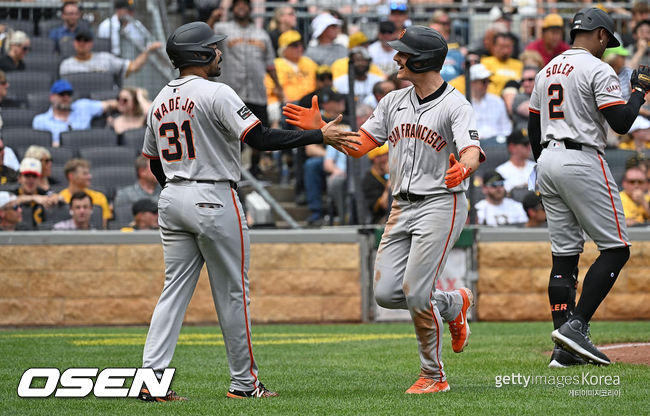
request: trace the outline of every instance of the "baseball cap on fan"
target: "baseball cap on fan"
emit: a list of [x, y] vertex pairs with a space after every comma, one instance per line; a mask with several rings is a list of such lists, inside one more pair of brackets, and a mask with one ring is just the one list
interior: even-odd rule
[[484, 80], [490, 78], [492, 74], [483, 64], [479, 63], [471, 66], [470, 69], [470, 81]]
[[323, 13], [316, 16], [311, 23], [312, 33], [313, 31], [312, 38], [316, 39], [321, 36], [328, 27], [332, 25], [341, 26], [343, 22], [328, 13]]
[[367, 157], [371, 160], [373, 160], [377, 157], [388, 153], [389, 149], [388, 148], [388, 143], [384, 143], [383, 145], [375, 148], [371, 150], [367, 153]]
[[33, 174], [40, 177], [42, 172], [42, 168], [41, 163], [38, 159], [27, 157], [22, 160], [20, 164], [19, 173], [24, 175], [27, 174]]
[[494, 171], [491, 171], [486, 173], [483, 177], [483, 184], [486, 186], [491, 186], [495, 187], [504, 185], [504, 178], [498, 172]]

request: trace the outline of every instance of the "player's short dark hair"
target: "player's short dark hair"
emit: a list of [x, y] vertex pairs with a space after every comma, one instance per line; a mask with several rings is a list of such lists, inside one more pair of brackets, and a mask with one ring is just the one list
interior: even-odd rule
[[89, 200], [91, 205], [93, 204], [92, 198], [90, 195], [83, 191], [78, 191], [74, 193], [71, 196], [69, 204], [70, 208], [72, 205], [73, 201], [78, 200], [82, 200], [86, 198]]

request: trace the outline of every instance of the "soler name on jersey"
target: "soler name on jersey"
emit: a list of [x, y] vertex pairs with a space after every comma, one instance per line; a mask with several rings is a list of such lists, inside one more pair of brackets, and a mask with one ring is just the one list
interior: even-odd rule
[[568, 63], [563, 63], [558, 64], [555, 64], [551, 66], [546, 68], [546, 74], [547, 78], [551, 76], [552, 75], [559, 74], [567, 76], [573, 71], [574, 67], [574, 66]]
[[388, 137], [388, 139], [394, 146], [403, 138], [414, 138], [422, 141], [438, 151], [442, 150], [446, 146], [447, 142], [443, 137], [433, 130], [428, 127], [417, 124], [403, 123], [394, 128]]
[[192, 111], [195, 106], [194, 102], [190, 99], [186, 98], [182, 106], [180, 104], [182, 100], [180, 96], [169, 99], [166, 103], [164, 102], [155, 110], [153, 114], [159, 122], [168, 112], [174, 111], [185, 111], [189, 116], [193, 117]]

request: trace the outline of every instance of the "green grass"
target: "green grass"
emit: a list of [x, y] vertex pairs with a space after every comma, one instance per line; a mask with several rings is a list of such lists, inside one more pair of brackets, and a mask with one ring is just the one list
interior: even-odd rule
[[[404, 391], [416, 380], [419, 370], [416, 342], [410, 324], [327, 325], [257, 325], [253, 327], [254, 351], [260, 367], [260, 379], [269, 387], [279, 392], [280, 397], [267, 400], [229, 400], [224, 397], [229, 384], [228, 369], [218, 327], [184, 327], [172, 365], [177, 368], [173, 388], [191, 399], [187, 402], [167, 403], [143, 403], [134, 399], [100, 399], [92, 397], [81, 399], [22, 399], [17, 396], [17, 386], [22, 373], [29, 367], [137, 367], [141, 365], [141, 357], [146, 328], [130, 327], [11, 330], [0, 331], [0, 415], [128, 415], [171, 414], [194, 415], [270, 414], [471, 415], [532, 415], [543, 414], [590, 415], [594, 414], [635, 415], [647, 414], [650, 403], [647, 392], [650, 384], [650, 367], [616, 364], [607, 368], [587, 367], [553, 370], [547, 368], [548, 357], [542, 353], [551, 348], [550, 323], [473, 323], [469, 347], [461, 354], [454, 354], [449, 344], [449, 335], [445, 333], [443, 359], [451, 388], [449, 393], [420, 396], [405, 395]], [[579, 375], [583, 374], [620, 376], [620, 385], [603, 388], [620, 390], [620, 397], [571, 397], [569, 391], [573, 386], [536, 385], [495, 387], [495, 376], [517, 374], [536, 376]], [[592, 325], [592, 339], [597, 343], [647, 341], [650, 337], [650, 322], [597, 322]], [[579, 386], [580, 389], [603, 389], [591, 386]]]

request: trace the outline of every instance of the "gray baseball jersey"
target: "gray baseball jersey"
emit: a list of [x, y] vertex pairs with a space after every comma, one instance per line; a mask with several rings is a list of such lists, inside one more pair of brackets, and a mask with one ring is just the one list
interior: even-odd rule
[[449, 165], [449, 156], [452, 152], [460, 156], [467, 148], [476, 147], [480, 149], [478, 133], [476, 129], [474, 113], [471, 104], [453, 87], [447, 85], [439, 96], [428, 102], [420, 105], [414, 88], [411, 87], [391, 92], [382, 99], [371, 116], [361, 127], [379, 146], [389, 141], [389, 160], [390, 174], [393, 196], [403, 192], [424, 195], [464, 191], [468, 188], [468, 178], [462, 184], [450, 190], [446, 187], [444, 177]]
[[622, 97], [619, 79], [612, 67], [585, 50], [579, 49], [570, 49], [550, 61], [537, 75], [529, 106], [531, 111], [540, 114], [542, 136], [541, 143], [545, 143], [552, 139], [562, 140], [566, 138], [578, 143], [597, 148], [602, 152], [606, 146], [607, 128], [604, 116], [599, 110], [616, 104], [626, 104]]
[[168, 181], [183, 179], [225, 181], [231, 180], [236, 182], [240, 181], [240, 152], [241, 140], [245, 133], [260, 122], [230, 87], [222, 83], [209, 81], [196, 76], [191, 76], [170, 81], [160, 92], [152, 104], [147, 116], [147, 127], [143, 149], [143, 154], [148, 157], [160, 158]]
[[143, 355], [143, 366], [153, 368], [159, 376], [170, 365], [185, 313], [204, 263], [207, 267], [213, 297], [226, 348], [231, 377], [231, 390], [247, 391], [259, 387], [257, 364], [253, 358], [250, 323], [248, 274], [250, 246], [248, 230], [241, 203], [230, 182], [240, 179], [240, 142], [247, 132], [259, 122], [229, 86], [194, 76], [189, 76], [172, 81], [164, 87], [153, 102], [147, 117], [147, 129], [142, 153], [149, 158], [160, 158], [167, 181], [158, 202], [160, 228], [166, 269], [164, 288], [153, 313]]
[[571, 49], [552, 59], [538, 74], [530, 102], [530, 111], [540, 115], [542, 153], [538, 160], [537, 187], [542, 197], [546, 213], [553, 253], [562, 256], [574, 255], [582, 252], [584, 243], [584, 230], [594, 241], [600, 250], [629, 246], [622, 206], [618, 189], [607, 163], [602, 155], [606, 144], [606, 121], [600, 110], [609, 106], [626, 103], [622, 100], [619, 80], [612, 68], [583, 49]]
[[[444, 267], [450, 251], [460, 235], [467, 217], [467, 200], [463, 191], [467, 189], [467, 180], [455, 188], [447, 189], [443, 179], [449, 166], [449, 154], [460, 153], [473, 146], [480, 148], [472, 106], [452, 87], [444, 84], [425, 103], [420, 103], [413, 87], [391, 92], [380, 101], [371, 118], [366, 121], [361, 128], [379, 145], [389, 141], [390, 177], [394, 201], [376, 257], [374, 286], [376, 302], [382, 307], [394, 309], [408, 309], [414, 322], [421, 364], [421, 376], [441, 381], [446, 379], [441, 358], [443, 319], [448, 322], [454, 320], [461, 311], [463, 300], [459, 291], [444, 292], [435, 288], [437, 278]], [[416, 195], [414, 200], [402, 199], [403, 192]]]

